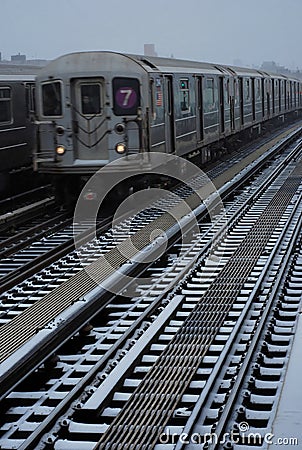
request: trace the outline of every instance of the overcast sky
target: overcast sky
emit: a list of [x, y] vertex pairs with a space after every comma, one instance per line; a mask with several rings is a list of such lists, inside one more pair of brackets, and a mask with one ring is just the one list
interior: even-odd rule
[[64, 0], [0, 0], [1, 10], [0, 47], [2, 58], [9, 59], [12, 54], [26, 54], [28, 59], [37, 58], [52, 59], [69, 52], [89, 50], [110, 50], [134, 53], [143, 53], [143, 43], [154, 43], [159, 56], [173, 56], [179, 58], [229, 64], [233, 64], [235, 60], [240, 60], [245, 65], [259, 65], [264, 61], [274, 61], [291, 69], [302, 68], [302, 0]]

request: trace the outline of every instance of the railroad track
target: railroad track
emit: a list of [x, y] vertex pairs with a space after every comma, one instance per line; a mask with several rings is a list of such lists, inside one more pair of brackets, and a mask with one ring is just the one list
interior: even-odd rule
[[14, 254], [18, 251], [26, 247], [30, 244], [44, 237], [51, 232], [49, 230], [56, 231], [61, 225], [62, 221], [68, 219], [69, 215], [65, 212], [58, 212], [52, 217], [44, 217], [44, 220], [33, 224], [28, 228], [18, 230], [17, 237], [14, 233], [14, 235], [7, 236], [0, 241], [0, 257], [2, 258], [10, 256]]
[[16, 232], [18, 232], [17, 228], [21, 227], [29, 221], [34, 220], [39, 216], [46, 214], [49, 207], [53, 207], [55, 203], [55, 200], [51, 193], [51, 185], [46, 185], [9, 198], [0, 200], [0, 242]]
[[[47, 207], [54, 202], [54, 198], [47, 198], [29, 205], [24, 205], [16, 210], [0, 216], [0, 229], [1, 225], [10, 232], [0, 236], [0, 254], [1, 258], [0, 269], [0, 294], [8, 290], [22, 281], [58, 259], [73, 248], [71, 219], [68, 219], [68, 213], [62, 213], [55, 210], [47, 214]], [[217, 165], [208, 171], [208, 175], [211, 179], [215, 178], [219, 181], [219, 177], [225, 172], [227, 168], [231, 169], [233, 165], [239, 160], [237, 154], [225, 162]], [[10, 206], [18, 204], [28, 198], [28, 195], [44, 195], [48, 186], [3, 201], [6, 205], [7, 201]], [[240, 158], [243, 159], [252, 154], [255, 149], [253, 145], [249, 145], [241, 153]], [[79, 232], [83, 231], [81, 225], [79, 225]], [[184, 198], [188, 197], [188, 193], [184, 193]], [[45, 221], [45, 212], [48, 217]], [[287, 131], [282, 134], [286, 135]], [[20, 221], [21, 225], [17, 226]]]
[[[56, 216], [26, 230], [23, 235], [24, 239], [18, 235], [19, 240], [14, 237], [6, 239], [3, 243], [3, 248], [0, 252], [1, 259], [0, 268], [0, 294], [19, 284], [23, 280], [27, 279], [74, 249], [74, 234], [82, 234], [91, 228], [91, 223], [87, 222], [75, 227], [69, 213], [57, 213]], [[110, 221], [104, 220], [107, 225]]]
[[[100, 292], [86, 297], [80, 309], [90, 310], [94, 327], [87, 336], [90, 327], [85, 327], [88, 314], [69, 333], [81, 332], [68, 342], [68, 332], [61, 341], [67, 341], [62, 352], [58, 351], [58, 343], [46, 352], [57, 350], [59, 362], [52, 358], [46, 362], [47, 369], [40, 368], [32, 375], [40, 389], [31, 390], [32, 381], [24, 381], [20, 388], [12, 390], [16, 382], [10, 384], [5, 377], [1, 380], [11, 392], [4, 400], [3, 407], [6, 412], [3, 422], [9, 425], [10, 416], [15, 417], [14, 426], [4, 425], [1, 430], [2, 436], [0, 442], [3, 448], [117, 448], [118, 443], [126, 448], [132, 443], [137, 448], [153, 448], [170, 421], [188, 418], [194, 409], [194, 399], [199, 398], [203, 388], [211, 385], [211, 374], [219, 371], [219, 355], [228, 344], [231, 335], [243, 316], [247, 291], [253, 291], [261, 272], [264, 278], [260, 282], [265, 283], [265, 276], [272, 277], [262, 268], [273, 263], [276, 267], [281, 239], [277, 232], [282, 233], [286, 222], [290, 224], [286, 233], [292, 232], [292, 242], [296, 240], [292, 230], [300, 230], [296, 219], [301, 216], [300, 194], [301, 172], [297, 161], [291, 162], [283, 160], [269, 180], [267, 169], [248, 187], [243, 190], [237, 202], [233, 202], [226, 208], [226, 217], [229, 221], [230, 236], [223, 235], [213, 257], [220, 260], [215, 270], [207, 259], [211, 239], [216, 235], [225, 219], [218, 216], [213, 226], [202, 223], [200, 236], [195, 236], [195, 241], [179, 259], [178, 244], [169, 251], [162, 266], [148, 268], [158, 286], [144, 286], [137, 297], [127, 301], [121, 297], [107, 299], [100, 310]], [[69, 317], [65, 314], [44, 331], [52, 338], [58, 332], [60, 321], [71, 327], [77, 305], [69, 305], [74, 309]], [[43, 438], [43, 434], [59, 419], [52, 434]], [[142, 396], [149, 411], [140, 409]], [[180, 373], [176, 383], [171, 377], [173, 373]], [[188, 339], [191, 335], [196, 345], [188, 345]], [[76, 399], [75, 407], [68, 411], [69, 404]], [[161, 294], [167, 287], [170, 291], [167, 296]], [[274, 260], [268, 261], [274, 247]], [[135, 422], [137, 411], [141, 411], [140, 418]], [[35, 337], [35, 345], [39, 340], [39, 332]], [[180, 351], [184, 351], [184, 360], [180, 358]], [[77, 353], [72, 353], [73, 346], [77, 348]], [[251, 192], [257, 195], [251, 201]], [[183, 399], [186, 406], [178, 405]], [[182, 284], [175, 287], [175, 280]], [[40, 344], [45, 343], [40, 336]], [[25, 356], [25, 365], [29, 366]]]
[[[254, 207], [250, 215], [260, 210], [261, 214], [239, 246], [232, 244], [232, 256], [178, 329], [173, 337], [168, 339], [170, 345], [165, 345], [166, 340], [162, 334], [157, 341], [149, 343], [149, 352], [155, 356], [153, 365], [138, 385], [127, 400], [96, 445], [92, 447], [96, 449], [117, 448], [153, 448], [156, 444], [185, 394], [199, 368], [203, 368], [203, 363], [220, 330], [226, 325], [236, 301], [244, 287], [248, 277], [253, 276], [259, 259], [265, 255], [265, 250], [272, 247], [272, 236], [290, 203], [299, 188], [301, 193], [302, 170], [300, 166], [295, 168], [274, 195], [263, 211], [261, 205]], [[95, 392], [82, 408], [82, 413], [94, 411], [98, 417], [97, 412], [103, 411], [103, 419], [107, 418], [104, 412], [108, 407], [113, 409], [122, 403], [122, 394], [119, 402], [115, 399], [122, 390], [113, 392], [111, 383], [107, 378], [99, 392]], [[294, 208], [295, 222], [289, 221], [288, 228], [298, 225], [300, 235], [302, 206], [299, 202], [300, 208]], [[123, 383], [126, 393], [129, 380], [135, 380], [135, 370], [127, 372], [125, 377], [115, 382], [119, 386]], [[136, 367], [143, 363], [146, 353], [141, 352], [140, 361]], [[111, 393], [108, 389], [104, 397], [105, 384], [111, 384]], [[217, 353], [224, 348], [218, 345]], [[164, 325], [171, 329], [171, 322]], [[108, 403], [108, 397], [112, 399], [112, 403]]]

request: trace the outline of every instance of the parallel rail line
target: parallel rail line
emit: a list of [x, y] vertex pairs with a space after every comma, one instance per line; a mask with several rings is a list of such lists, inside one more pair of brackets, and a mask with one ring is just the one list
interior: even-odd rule
[[[230, 262], [224, 265], [217, 276], [202, 297], [202, 301], [197, 304], [171, 341], [175, 348], [168, 346], [133, 395], [128, 403], [116, 417], [95, 448], [114, 448], [118, 445], [139, 445], [138, 441], [147, 446], [154, 445], [167, 422], [171, 417], [185, 390], [191, 382], [193, 375], [212, 344], [220, 327], [225, 321], [243, 285], [266, 246], [285, 211], [295, 196], [296, 191], [301, 182], [302, 173], [299, 167], [292, 170], [296, 163], [291, 163], [290, 169], [286, 169], [288, 176], [280, 190], [271, 195], [272, 199], [266, 209], [267, 216], [262, 212], [260, 218], [254, 219], [257, 215], [257, 209], [250, 215], [254, 222], [242, 244], [232, 251]], [[1, 339], [8, 344], [11, 340], [13, 344], [12, 353], [6, 352], [2, 348], [2, 362], [13, 356], [15, 350], [22, 348], [29, 338], [36, 335], [37, 330], [42, 328], [67, 307], [78, 300], [82, 291], [78, 291], [79, 286], [83, 287], [83, 294], [94, 287], [134, 255], [127, 247], [127, 239], [122, 244], [123, 252], [115, 248], [106, 252], [82, 272], [66, 282], [59, 288], [49, 293], [42, 299], [0, 328]], [[166, 230], [174, 226], [177, 221], [167, 214], [156, 218], [153, 222], [131, 236], [130, 241], [135, 244], [136, 249], [143, 249], [149, 241], [150, 231], [158, 228]], [[23, 326], [24, 321], [29, 324], [25, 334], [15, 339], [16, 329]], [[53, 300], [50, 303], [53, 308], [46, 317], [41, 317], [48, 308], [44, 302], [44, 298]], [[198, 205], [198, 196], [193, 194], [189, 199], [192, 208]], [[176, 216], [181, 218], [184, 211], [175, 205]], [[112, 440], [113, 431], [120, 433], [120, 441]], [[86, 271], [93, 273], [94, 280], [88, 279]], [[62, 303], [58, 308], [53, 303], [54, 299]], [[136, 402], [143, 398], [142, 410]], [[150, 417], [145, 423], [140, 420], [146, 416]], [[131, 428], [124, 427], [124, 418]], [[171, 389], [169, 395], [164, 395], [167, 388]], [[7, 336], [5, 330], [12, 330], [11, 334]], [[90, 409], [83, 407], [83, 415]], [[71, 284], [73, 297], [69, 297]], [[162, 412], [161, 423], [157, 418]], [[139, 421], [131, 420], [136, 417], [140, 417]], [[3, 377], [5, 388], [7, 379]], [[73, 286], [74, 279], [78, 282]], [[128, 418], [129, 411], [131, 416], [128, 422]], [[219, 309], [213, 311], [213, 306]], [[27, 448], [26, 443], [21, 448]], [[193, 335], [193, 342], [189, 341]], [[224, 274], [228, 281], [224, 279]]]
[[136, 445], [137, 449], [155, 445], [167, 422], [201, 362], [205, 354], [226, 317], [244, 282], [262, 253], [270, 237], [301, 183], [302, 179], [302, 168], [298, 166], [293, 171], [267, 207], [229, 261], [208, 289], [180, 329], [131, 397], [124, 408], [101, 438], [95, 449], [110, 449], [117, 448], [127, 442], [127, 446]]

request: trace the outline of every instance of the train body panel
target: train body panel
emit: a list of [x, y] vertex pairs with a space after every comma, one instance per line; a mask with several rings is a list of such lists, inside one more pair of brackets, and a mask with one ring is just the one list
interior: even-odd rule
[[[200, 160], [205, 163], [213, 158], [212, 146], [242, 131], [257, 129], [266, 121], [301, 109], [301, 82], [281, 75], [274, 75], [257, 70], [165, 58], [128, 55], [110, 52], [83, 52], [63, 56], [53, 61], [40, 71], [37, 78], [37, 116], [39, 142], [35, 154], [35, 166], [38, 171], [59, 174], [91, 174], [122, 156], [153, 151], [171, 153], [186, 157], [199, 152], [201, 156]], [[131, 166], [123, 163], [120, 170], [131, 170]]]
[[5, 194], [9, 188], [12, 175], [29, 169], [32, 167], [32, 155], [35, 137], [34, 112], [34, 96], [35, 76], [29, 75], [1, 74], [0, 77], [0, 195]]
[[30, 76], [18, 76], [0, 75], [0, 147], [1, 171], [14, 169], [24, 165], [31, 165], [31, 153], [33, 144], [34, 132], [33, 122], [30, 117], [33, 112], [27, 102], [29, 97], [33, 96], [34, 77]]

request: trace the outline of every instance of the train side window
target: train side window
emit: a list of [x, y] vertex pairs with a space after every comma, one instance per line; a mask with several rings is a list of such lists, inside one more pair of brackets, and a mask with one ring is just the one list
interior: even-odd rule
[[42, 85], [42, 107], [43, 115], [49, 117], [58, 116], [62, 116], [62, 95], [61, 82], [57, 81], [53, 82], [47, 82]]
[[0, 88], [0, 123], [11, 123], [12, 121], [12, 116], [11, 97], [11, 89], [9, 88]]
[[237, 106], [238, 106], [240, 97], [239, 88], [239, 84], [238, 79], [234, 79], [234, 105]]
[[250, 81], [251, 80], [247, 79], [245, 81], [245, 100], [250, 100]]
[[27, 114], [27, 118], [33, 118], [36, 110], [35, 99], [35, 87], [34, 85], [30, 83], [26, 83], [25, 87], [26, 87], [25, 93], [26, 95], [26, 102]]
[[206, 79], [205, 94], [204, 102], [205, 104], [205, 110], [208, 111], [214, 109], [215, 104], [214, 89], [214, 79], [212, 78], [208, 78]]
[[134, 78], [113, 78], [113, 108], [115, 115], [137, 115], [140, 104], [140, 94], [139, 81]]
[[81, 84], [80, 88], [81, 92], [81, 111], [83, 115], [97, 115], [101, 114], [101, 89], [102, 87], [100, 83], [88, 83], [86, 84]]
[[227, 79], [225, 93], [225, 104], [229, 104], [230, 102], [230, 81], [231, 80]]
[[257, 79], [256, 82], [256, 95], [257, 99], [260, 99], [261, 97], [261, 83], [260, 79]]
[[180, 105], [181, 111], [182, 113], [189, 112], [190, 108], [190, 104], [189, 85], [189, 80], [187, 79], [182, 79], [181, 78], [179, 87], [180, 89], [179, 93], [180, 95], [179, 99], [180, 101]]
[[152, 120], [155, 121], [156, 119], [155, 103], [154, 101], [155, 95], [154, 84], [154, 80], [152, 77], [150, 80], [150, 94], [151, 106], [151, 110]]
[[151, 78], [150, 81], [150, 86], [151, 106], [152, 120], [155, 122], [160, 123], [164, 121], [163, 95], [162, 88], [162, 82], [160, 78]]

